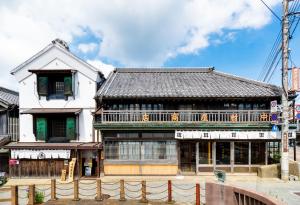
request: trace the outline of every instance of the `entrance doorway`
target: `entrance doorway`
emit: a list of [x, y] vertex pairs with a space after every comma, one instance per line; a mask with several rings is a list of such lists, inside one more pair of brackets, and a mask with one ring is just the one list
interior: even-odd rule
[[195, 142], [184, 141], [186, 142], [180, 142], [180, 168], [182, 172], [196, 172], [196, 146]]
[[92, 150], [94, 151], [83, 151], [82, 154], [82, 159], [81, 157], [82, 163], [81, 161], [82, 167], [82, 176], [89, 177], [97, 177], [97, 169], [98, 165], [97, 154], [97, 150]]

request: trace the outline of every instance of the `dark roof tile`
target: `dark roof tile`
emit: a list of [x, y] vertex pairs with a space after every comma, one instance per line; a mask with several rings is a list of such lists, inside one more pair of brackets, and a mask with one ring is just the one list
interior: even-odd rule
[[0, 102], [1, 102], [7, 105], [19, 105], [19, 96], [18, 92], [10, 90], [6, 88], [0, 87]]
[[279, 97], [281, 94], [281, 89], [276, 86], [227, 74], [215, 71], [213, 68], [196, 68], [192, 69], [182, 68], [161, 68], [153, 69], [119, 68], [112, 73], [102, 87], [97, 91], [97, 97], [108, 98], [157, 98], [161, 97], [180, 98], [193, 98], [216, 97]]

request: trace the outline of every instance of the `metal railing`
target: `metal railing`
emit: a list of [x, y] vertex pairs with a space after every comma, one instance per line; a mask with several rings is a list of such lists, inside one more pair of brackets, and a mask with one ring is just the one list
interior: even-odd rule
[[109, 123], [124, 123], [133, 122], [137, 123], [154, 122], [207, 122], [216, 123], [220, 122], [227, 123], [238, 123], [261, 122], [270, 122], [270, 110], [102, 110], [100, 119], [96, 120], [96, 122]]

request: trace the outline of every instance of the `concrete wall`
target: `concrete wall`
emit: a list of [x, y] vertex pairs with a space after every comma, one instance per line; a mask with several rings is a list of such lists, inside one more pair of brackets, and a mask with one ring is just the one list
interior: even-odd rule
[[283, 203], [272, 198], [272, 197], [253, 191], [239, 188], [228, 185], [214, 183], [206, 182], [205, 188], [207, 189], [205, 191], [206, 205], [236, 205], [255, 204], [276, 205], [283, 205]]

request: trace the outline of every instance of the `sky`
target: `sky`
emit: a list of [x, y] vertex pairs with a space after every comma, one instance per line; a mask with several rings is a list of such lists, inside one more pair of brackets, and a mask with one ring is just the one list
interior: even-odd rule
[[[203, 67], [212, 66], [219, 71], [257, 80], [280, 29], [280, 21], [258, 0], [150, 0], [109, 0], [29, 0], [25, 1], [17, 0], [0, 0], [0, 86], [18, 90], [16, 80], [10, 75], [10, 71], [45, 47], [53, 40], [57, 38], [63, 39], [69, 44], [71, 52], [102, 70], [106, 76], [113, 67]], [[296, 34], [291, 43], [292, 56], [295, 63], [300, 63], [296, 57], [300, 54], [297, 50], [300, 40]], [[281, 17], [281, 0], [264, 0], [268, 5]], [[274, 84], [280, 84], [280, 69], [278, 69], [270, 82]]]

